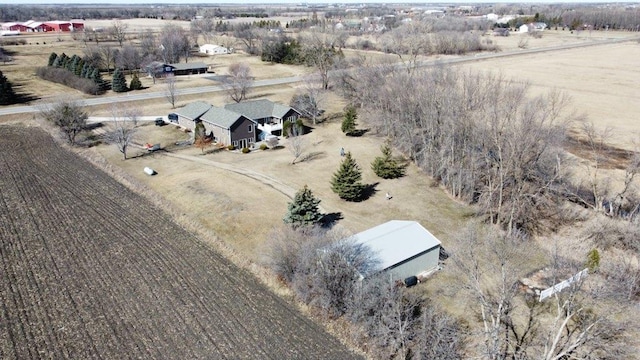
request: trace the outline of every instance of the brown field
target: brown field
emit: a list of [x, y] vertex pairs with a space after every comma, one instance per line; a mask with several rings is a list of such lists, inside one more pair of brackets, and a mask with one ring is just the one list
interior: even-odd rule
[[0, 256], [2, 263], [0, 283], [0, 359], [29, 358], [81, 359], [94, 358], [146, 358], [313, 359], [336, 359], [357, 358], [334, 338], [259, 283], [255, 277], [234, 265], [173, 222], [164, 212], [72, 153], [57, 146], [45, 132], [36, 128], [5, 126], [0, 126], [0, 146], [3, 150], [0, 165]]

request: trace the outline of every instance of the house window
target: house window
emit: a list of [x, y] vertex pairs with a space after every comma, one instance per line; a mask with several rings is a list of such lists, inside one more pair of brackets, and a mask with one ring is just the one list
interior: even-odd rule
[[237, 149], [238, 145], [238, 141], [233, 141], [234, 148], [235, 146]]
[[248, 131], [249, 133], [253, 132], [253, 125], [248, 125]]

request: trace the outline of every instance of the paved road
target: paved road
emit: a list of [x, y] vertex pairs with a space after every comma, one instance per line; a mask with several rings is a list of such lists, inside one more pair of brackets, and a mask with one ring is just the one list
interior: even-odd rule
[[[639, 40], [640, 36], [635, 35], [623, 38], [572, 44], [568, 44], [542, 48], [530, 49], [525, 49], [514, 51], [494, 53], [478, 54], [471, 56], [443, 60], [423, 61], [418, 63], [418, 66], [424, 66], [449, 65], [498, 58], [518, 56], [580, 48], [587, 47], [605, 45]], [[81, 103], [87, 106], [91, 106], [122, 102], [141, 101], [165, 97], [165, 91], [145, 93], [136, 94], [135, 92], [129, 92], [123, 95], [101, 97], [81, 100]], [[291, 76], [282, 78], [258, 80], [254, 82], [253, 87], [261, 87], [285, 84], [289, 84], [303, 81], [305, 77], [299, 76]], [[221, 85], [214, 85], [210, 86], [196, 87], [177, 90], [177, 95], [185, 95], [209, 93], [223, 91], [224, 87]], [[5, 115], [39, 112], [38, 106], [14, 106], [0, 109], [0, 116]], [[402, 66], [401, 63], [396, 66]]]

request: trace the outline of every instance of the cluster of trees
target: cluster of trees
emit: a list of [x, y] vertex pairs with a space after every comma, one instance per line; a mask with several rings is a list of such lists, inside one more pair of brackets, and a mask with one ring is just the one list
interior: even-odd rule
[[531, 15], [512, 20], [509, 25], [514, 26], [533, 21], [538, 21], [543, 22], [552, 27], [559, 27], [563, 28], [567, 27], [572, 30], [588, 29], [595, 30], [617, 30], [640, 31], [640, 23], [638, 20], [640, 16], [640, 10], [634, 7], [627, 6], [623, 4], [604, 7], [582, 4], [578, 6], [574, 4], [539, 4], [526, 6], [512, 5], [501, 5], [493, 9], [488, 8], [481, 12], [486, 12], [491, 11], [501, 15], [515, 14], [522, 15]]
[[500, 232], [491, 227], [471, 225], [460, 234], [459, 238], [464, 240], [451, 255], [458, 277], [463, 280], [456, 292], [465, 301], [464, 305], [476, 314], [478, 324], [472, 332], [478, 339], [478, 353], [488, 359], [521, 359], [530, 358], [553, 359], [577, 358], [582, 359], [625, 358], [631, 354], [624, 344], [623, 329], [626, 325], [617, 321], [615, 311], [594, 300], [599, 297], [600, 287], [583, 287], [584, 278], [574, 282], [566, 289], [540, 302], [538, 294], [522, 291], [519, 281], [527, 276], [527, 260], [535, 254], [548, 258], [546, 267], [549, 283], [554, 284], [566, 279], [584, 268], [589, 264], [569, 260], [556, 253], [548, 257], [521, 236]]
[[347, 75], [345, 89], [355, 104], [362, 104], [367, 115], [367, 123], [377, 132], [392, 139], [394, 145], [413, 160], [417, 165], [446, 187], [453, 196], [477, 205], [490, 221], [511, 230], [534, 231], [542, 219], [555, 213], [562, 177], [562, 155], [560, 144], [565, 134], [565, 125], [568, 118], [565, 113], [567, 102], [562, 94], [554, 92], [530, 98], [527, 85], [495, 76], [442, 68], [418, 68], [409, 72], [384, 66], [362, 67], [355, 75]]
[[388, 274], [375, 274], [380, 262], [367, 246], [357, 243], [354, 239], [335, 231], [328, 231], [315, 227], [284, 227], [273, 232], [268, 239], [265, 262], [284, 283], [292, 289], [297, 298], [325, 317], [331, 319], [344, 319], [349, 326], [353, 342], [359, 344], [374, 358], [403, 359], [413, 358], [432, 359], [458, 359], [463, 357], [464, 342], [464, 328], [461, 324], [416, 293], [410, 291], [390, 280]]
[[108, 84], [103, 80], [99, 69], [91, 64], [91, 62], [76, 55], [70, 57], [64, 53], [59, 55], [54, 52], [50, 54], [47, 67], [40, 67], [37, 71], [37, 75], [45, 80], [57, 82], [84, 92], [88, 94], [97, 94], [102, 93], [108, 88]]

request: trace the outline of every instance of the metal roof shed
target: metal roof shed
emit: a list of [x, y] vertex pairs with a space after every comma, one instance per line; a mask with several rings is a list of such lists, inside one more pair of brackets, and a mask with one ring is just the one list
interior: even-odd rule
[[393, 220], [354, 235], [356, 242], [369, 246], [372, 251], [380, 258], [380, 266], [379, 271], [388, 271], [397, 279], [404, 279], [410, 276], [418, 275], [422, 272], [436, 268], [438, 265], [441, 242], [418, 222], [412, 221]]

